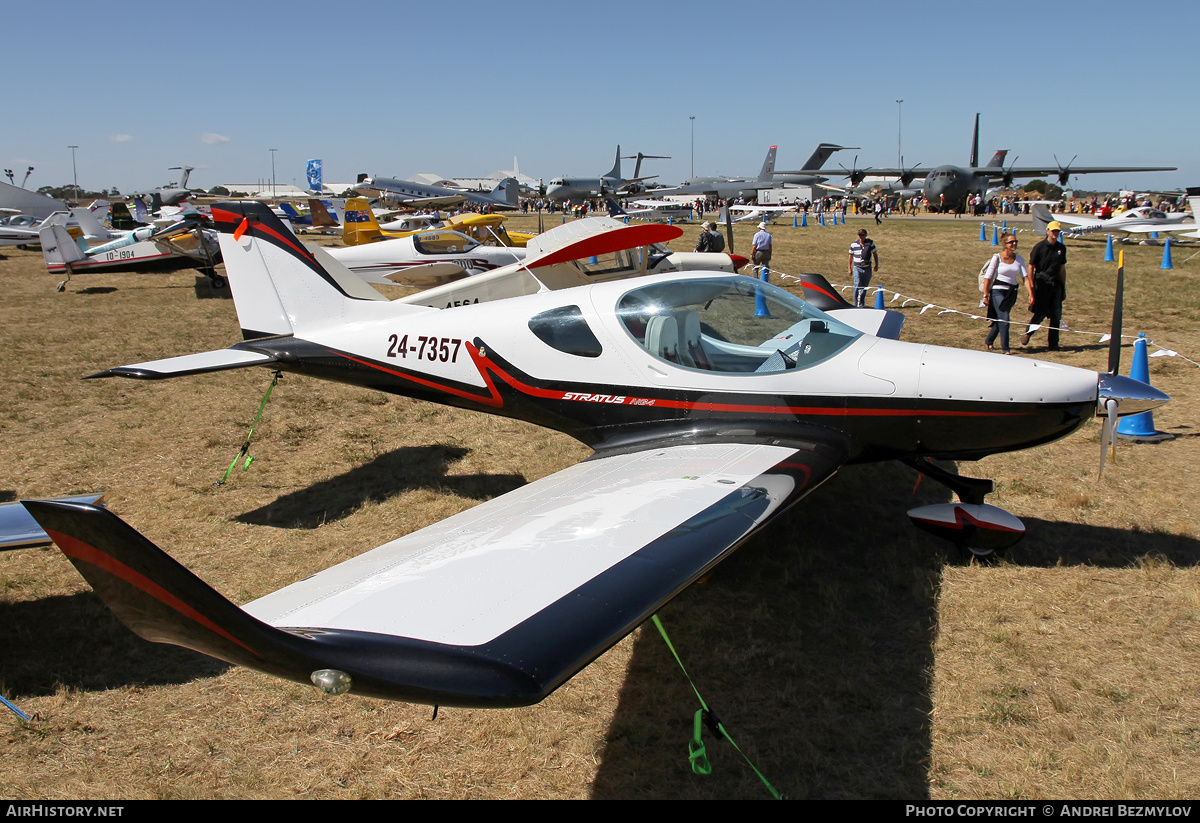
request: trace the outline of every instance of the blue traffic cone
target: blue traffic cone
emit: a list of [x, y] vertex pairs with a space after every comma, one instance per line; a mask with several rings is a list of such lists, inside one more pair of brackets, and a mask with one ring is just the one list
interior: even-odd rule
[[1102, 262], [1114, 262], [1115, 260], [1113, 248], [1113, 237], [1110, 233], [1107, 238], [1107, 242], [1105, 254]]
[[994, 226], [993, 229], [993, 234], [991, 242], [991, 246], [999, 246], [999, 233], [998, 228]]
[[881, 310], [885, 308], [883, 289], [882, 286], [877, 288], [874, 308]]
[[673, 226], [673, 217], [669, 217], [668, 220], [668, 224], [669, 226]]
[[566, 220], [566, 214], [564, 213], [562, 217], [562, 224], [565, 224]]
[[798, 226], [798, 216], [794, 214], [793, 223], [793, 228], [799, 227]]
[[1163, 257], [1160, 269], [1172, 269], [1173, 267], [1171, 257], [1170, 245], [1171, 243], [1170, 238], [1165, 240]]
[[986, 232], [985, 223], [981, 221], [980, 227], [980, 231], [979, 242], [986, 242]]
[[808, 227], [807, 220], [807, 212], [803, 212], [801, 218], [801, 222], [800, 227]]
[[[1117, 428], [1117, 435], [1122, 438], [1143, 442], [1156, 442], [1174, 439], [1174, 435], [1156, 430], [1151, 410], [1140, 414], [1121, 418]], [[1143, 383], [1150, 384], [1149, 376], [1147, 346], [1144, 334], [1139, 334], [1134, 346], [1134, 352], [1130, 372], [1130, 377]]]
[[1153, 231], [1150, 235], [1151, 239], [1157, 240], [1158, 238], [1158, 233], [1157, 231]]
[[1002, 227], [1001, 227], [1003, 232], [1007, 232], [1007, 221], [1005, 217], [1002, 222]]
[[825, 225], [825, 219], [824, 212], [821, 212], [819, 216], [819, 225], [822, 227], [826, 226]]
[[589, 259], [589, 265], [598, 265], [598, 260], [597, 256], [592, 255]]
[[[755, 317], [766, 318], [772, 317], [766, 303], [764, 290], [756, 289], [755, 312]], [[769, 268], [765, 265], [760, 268], [760, 278], [762, 282], [769, 282]]]

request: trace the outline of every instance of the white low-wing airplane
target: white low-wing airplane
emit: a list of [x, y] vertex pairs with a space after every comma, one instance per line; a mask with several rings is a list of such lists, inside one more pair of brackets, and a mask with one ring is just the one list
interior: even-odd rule
[[[238, 608], [111, 513], [83, 503], [27, 502], [27, 508], [121, 620], [146, 639], [175, 644], [328, 691], [455, 706], [506, 707], [538, 702], [847, 463], [900, 458], [973, 500], [922, 514], [936, 529], [992, 535], [1017, 531], [1011, 516], [981, 502], [987, 482], [938, 473], [923, 458], [969, 459], [1043, 444], [1076, 430], [1093, 415], [1141, 412], [1167, 401], [1167, 396], [1135, 380], [1051, 363], [886, 339], [863, 333], [781, 289], [745, 276], [715, 273], [644, 277], [516, 297], [490, 305], [441, 309], [354, 297], [261, 203], [219, 203], [213, 210], [244, 339], [228, 349], [115, 368], [96, 375], [157, 379], [257, 365], [524, 420], [569, 434], [595, 449], [593, 458], [376, 549]], [[806, 290], [833, 307], [845, 304], [819, 282]]]
[[1117, 213], [1106, 219], [1079, 214], [1049, 212], [1044, 205], [1034, 206], [1034, 213], [1039, 225], [1053, 220], [1067, 226], [1069, 231], [1078, 233], [1099, 232], [1121, 232], [1131, 234], [1147, 234], [1157, 232], [1184, 232], [1197, 230], [1197, 224], [1191, 215], [1182, 212], [1168, 213], [1149, 207], [1140, 207]]
[[734, 222], [772, 221], [788, 212], [794, 212], [796, 208], [794, 205], [788, 206], [731, 205], [727, 208], [739, 216], [734, 217]]

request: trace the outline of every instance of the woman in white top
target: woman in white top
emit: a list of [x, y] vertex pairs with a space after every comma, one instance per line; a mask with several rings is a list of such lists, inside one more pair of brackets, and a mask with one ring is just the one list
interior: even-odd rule
[[1031, 307], [1034, 298], [1033, 283], [1025, 260], [1015, 253], [1019, 242], [1011, 232], [1005, 232], [1001, 237], [1002, 251], [994, 256], [987, 270], [987, 281], [983, 299], [997, 318], [984, 342], [990, 352], [998, 334], [1000, 338], [1002, 353], [1011, 354], [1009, 342], [1010, 311], [1015, 304], [1021, 281], [1026, 281]]

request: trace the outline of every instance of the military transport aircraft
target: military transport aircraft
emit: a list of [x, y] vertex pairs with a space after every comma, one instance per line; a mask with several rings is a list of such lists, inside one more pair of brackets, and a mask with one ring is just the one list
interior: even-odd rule
[[[159, 379], [256, 365], [528, 421], [569, 434], [595, 449], [594, 457], [251, 602], [239, 609], [113, 514], [82, 503], [27, 502], [29, 511], [121, 620], [146, 639], [175, 644], [325, 690], [452, 706], [507, 707], [539, 702], [846, 463], [899, 458], [969, 497], [968, 479], [934, 474], [924, 458], [970, 459], [1043, 444], [1072, 432], [1093, 416], [1145, 411], [1169, 398], [1137, 380], [1056, 364], [875, 337], [842, 320], [837, 298], [818, 282], [811, 291], [833, 303], [830, 314], [773, 285], [739, 275], [712, 273], [641, 277], [443, 309], [355, 297], [344, 285], [345, 272], [330, 271], [260, 203], [227, 201], [213, 207], [244, 340], [227, 349], [116, 368], [95, 375]], [[945, 503], [960, 528], [996, 532], [1012, 528], [994, 506]], [[622, 232], [656, 233], [672, 226], [620, 226]], [[530, 278], [556, 261], [550, 254], [529, 266]], [[888, 313], [863, 309], [844, 315], [849, 320]]]
[[815, 185], [830, 178], [816, 174], [833, 153], [846, 147], [821, 142], [799, 171], [775, 172], [777, 146], [770, 146], [759, 173], [756, 178], [705, 177], [688, 179], [678, 186], [652, 189], [648, 193], [656, 197], [680, 195], [694, 195], [700, 197], [712, 197], [730, 200], [740, 198], [748, 201], [757, 199], [759, 192], [766, 189], [781, 188], [785, 185]]
[[867, 176], [898, 179], [905, 189], [916, 179], [923, 179], [922, 193], [932, 209], [962, 210], [967, 198], [975, 193], [985, 197], [997, 181], [1010, 188], [1015, 178], [1031, 178], [1056, 175], [1060, 185], [1066, 186], [1071, 174], [1167, 171], [1174, 171], [1177, 167], [1073, 167], [1070, 162], [1065, 166], [1056, 162], [1054, 166], [1003, 167], [1002, 162], [1008, 150], [999, 151], [988, 166], [978, 167], [978, 146], [979, 116], [977, 112], [975, 122], [969, 166], [941, 165], [931, 169], [907, 168], [876, 168], [852, 169], [846, 175], [855, 187], [859, 186]]
[[[553, 179], [546, 185], [546, 196], [552, 200], [563, 201], [589, 199], [595, 197], [607, 197], [643, 191], [645, 187], [639, 185], [646, 180], [652, 179], [657, 176], [624, 178], [621, 171], [621, 147], [617, 144], [614, 165], [606, 174], [591, 178], [581, 178], [561, 176]], [[640, 171], [641, 160], [651, 156], [638, 155], [638, 167]]]

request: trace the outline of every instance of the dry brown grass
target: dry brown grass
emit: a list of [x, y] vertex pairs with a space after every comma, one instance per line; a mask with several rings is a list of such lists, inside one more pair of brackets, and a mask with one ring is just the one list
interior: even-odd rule
[[[991, 567], [967, 565], [906, 523], [905, 508], [947, 496], [900, 465], [851, 466], [661, 613], [682, 656], [735, 738], [782, 791], [793, 797], [1195, 797], [1200, 791], [1200, 698], [1191, 679], [1200, 610], [1196, 505], [1195, 365], [1156, 357], [1151, 377], [1174, 401], [1155, 416], [1159, 428], [1181, 435], [1174, 443], [1124, 449], [1098, 481], [1098, 425], [1042, 449], [961, 465], [962, 472], [997, 480], [995, 502], [1025, 519], [1030, 534], [1007, 562]], [[255, 439], [253, 468], [215, 489], [270, 381], [265, 370], [247, 370], [159, 383], [77, 380], [107, 366], [221, 347], [238, 339], [233, 305], [190, 273], [91, 275], [58, 294], [37, 253], [13, 251], [0, 264], [0, 344], [8, 351], [0, 409], [0, 492], [25, 498], [104, 489], [115, 511], [239, 603], [580, 460], [588, 451], [564, 437], [526, 425], [287, 375], [277, 388]], [[624, 641], [539, 706], [517, 711], [442, 710], [355, 698], [326, 699], [312, 690], [138, 639], [115, 622], [56, 549], [0, 554], [0, 625], [5, 626], [0, 690], [37, 719], [27, 724], [5, 719], [0, 797], [762, 797], [765, 792], [728, 747], [709, 743], [716, 772], [706, 779], [690, 774], [685, 757], [694, 701], [657, 634], [645, 628]], [[992, 248], [978, 242], [978, 223], [893, 219], [876, 231], [887, 288], [969, 311], [978, 301], [973, 278]], [[1161, 249], [1128, 249], [1127, 332], [1141, 332], [1192, 357], [1200, 353], [1193, 262], [1160, 273]], [[1105, 330], [1111, 308], [1113, 265], [1100, 263], [1103, 245], [1073, 241], [1067, 320], [1074, 328]], [[775, 229], [777, 270], [819, 272], [844, 283], [846, 249], [858, 222], [843, 228]], [[986, 328], [978, 321], [909, 308], [904, 339], [980, 348]], [[1102, 369], [1107, 355], [1095, 338], [1068, 335], [1056, 361]], [[737, 249], [744, 252], [753, 228], [738, 226]], [[694, 227], [675, 246], [691, 249]]]

